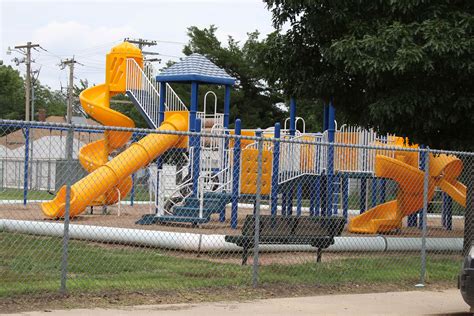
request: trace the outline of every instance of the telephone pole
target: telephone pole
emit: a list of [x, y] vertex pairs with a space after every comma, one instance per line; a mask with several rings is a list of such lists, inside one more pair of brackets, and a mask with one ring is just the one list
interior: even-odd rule
[[75, 64], [78, 63], [74, 58], [73, 56], [72, 58], [63, 60], [60, 65], [62, 70], [63, 69], [67, 66], [69, 66], [69, 77], [68, 92], [67, 113], [66, 119], [68, 124], [71, 124], [72, 120], [73, 99], [74, 71]]
[[38, 44], [32, 44], [31, 42], [27, 42], [27, 43], [28, 44], [15, 46], [14, 48], [18, 50], [25, 55], [26, 72], [25, 93], [25, 120], [28, 121], [30, 120], [30, 111], [31, 83], [31, 49], [33, 48], [40, 47], [40, 45]]
[[137, 44], [139, 49], [142, 50], [143, 48], [143, 47], [147, 46], [149, 47], [158, 45], [156, 44], [158, 43], [154, 40], [147, 40], [139, 38], [140, 39], [132, 39], [127, 37], [127, 38], [124, 39], [125, 42], [128, 42], [133, 44]]

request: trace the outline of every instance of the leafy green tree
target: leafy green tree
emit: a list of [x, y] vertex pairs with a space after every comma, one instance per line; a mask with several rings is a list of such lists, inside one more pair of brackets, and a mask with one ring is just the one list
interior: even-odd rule
[[472, 58], [474, 39], [472, 32], [474, 24], [473, 10], [474, 1], [444, 0], [422, 1], [415, 0], [397, 1], [385, 0], [377, 1], [363, 0], [355, 1], [343, 0], [339, 1], [265, 0], [273, 15], [273, 22], [278, 31], [270, 35], [266, 40], [267, 51], [263, 54], [269, 81], [278, 84], [287, 92], [303, 99], [318, 99], [327, 102], [330, 96], [334, 97], [338, 118], [348, 122], [369, 126], [408, 137], [413, 141], [431, 146], [455, 149], [473, 149], [474, 145], [470, 136], [474, 135], [473, 80], [474, 63]]
[[18, 71], [13, 69], [11, 66], [6, 66], [0, 65], [0, 119], [24, 119], [25, 113], [25, 102], [24, 98], [25, 94], [24, 89], [24, 83]]
[[[230, 119], [231, 125], [237, 117], [241, 119], [244, 127], [252, 128], [273, 126], [276, 121], [282, 120], [285, 114], [276, 104], [285, 100], [279, 90], [267, 84], [266, 79], [266, 68], [262, 67], [259, 57], [265, 49], [265, 43], [259, 40], [259, 35], [257, 31], [248, 33], [248, 37], [244, 43], [240, 43], [230, 36], [225, 44], [219, 41], [216, 35], [217, 28], [212, 25], [208, 28], [200, 28], [193, 26], [188, 29], [189, 42], [182, 51], [186, 55], [197, 53], [204, 55], [218, 66], [226, 70], [229, 74], [237, 79], [237, 83], [234, 87], [231, 94], [231, 108]], [[215, 91], [219, 101], [218, 106], [219, 111], [223, 112], [224, 87], [202, 86], [200, 90], [200, 104], [203, 104], [204, 93], [208, 90]], [[186, 85], [179, 87], [172, 85], [188, 105], [190, 87]], [[209, 99], [207, 108], [213, 106], [213, 100]]]

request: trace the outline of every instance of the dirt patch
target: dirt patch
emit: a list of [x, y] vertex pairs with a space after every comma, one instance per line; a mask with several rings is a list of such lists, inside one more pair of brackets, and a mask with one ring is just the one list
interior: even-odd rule
[[[262, 285], [257, 288], [247, 287], [226, 287], [173, 291], [128, 292], [124, 291], [101, 293], [72, 293], [68, 295], [24, 295], [6, 299], [0, 298], [0, 312], [5, 313], [11, 313], [24, 311], [41, 310], [46, 311], [54, 309], [93, 308], [113, 308], [136, 305], [145, 305], [226, 301], [243, 301], [268, 298], [291, 297], [338, 294], [351, 293], [351, 294], [376, 293], [414, 290], [414, 285], [410, 283], [372, 284], [362, 284], [353, 283], [341, 285], [309, 285], [299, 286], [283, 284], [271, 285]], [[451, 281], [442, 283], [427, 284], [426, 289], [432, 291], [455, 288]]]

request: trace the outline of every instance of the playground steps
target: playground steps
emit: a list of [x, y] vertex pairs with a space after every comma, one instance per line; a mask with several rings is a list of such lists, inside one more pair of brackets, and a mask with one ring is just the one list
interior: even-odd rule
[[147, 225], [159, 223], [173, 222], [199, 224], [209, 222], [212, 214], [218, 214], [225, 210], [226, 205], [231, 202], [231, 196], [229, 193], [221, 192], [205, 192], [204, 196], [202, 213], [202, 217], [199, 216], [200, 210], [200, 200], [196, 197], [187, 197], [185, 200], [183, 205], [175, 206], [173, 209], [173, 214], [171, 215], [156, 216], [155, 214], [148, 214], [143, 216], [136, 224]]
[[[126, 94], [145, 119], [145, 120], [150, 128], [155, 129], [157, 128], [159, 123], [158, 112], [157, 110], [151, 111], [151, 109], [155, 109], [158, 105], [153, 97], [146, 91], [142, 90], [128, 90]], [[141, 102], [134, 96], [141, 95], [143, 96]]]

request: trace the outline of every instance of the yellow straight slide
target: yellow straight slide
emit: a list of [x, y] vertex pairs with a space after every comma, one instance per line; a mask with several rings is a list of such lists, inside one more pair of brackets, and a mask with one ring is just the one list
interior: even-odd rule
[[[177, 144], [182, 136], [170, 134], [151, 134], [134, 143], [126, 150], [111, 160], [71, 186], [70, 209], [70, 216], [73, 217], [78, 215], [83, 212], [88, 205], [96, 198], [100, 196], [118, 184], [122, 178], [124, 179], [148, 164], [167, 150]], [[45, 215], [52, 218], [64, 217], [66, 202], [66, 188], [62, 187], [59, 191], [54, 200], [42, 203], [42, 209]], [[181, 113], [174, 113], [166, 120], [162, 123], [158, 130], [174, 131], [187, 131], [187, 123], [186, 112]]]
[[[109, 205], [114, 204], [129, 193], [132, 187], [131, 173], [132, 174], [149, 163], [164, 152], [178, 143], [181, 137], [177, 135], [152, 134], [133, 144], [127, 149], [110, 161], [109, 156], [112, 152], [124, 146], [130, 140], [131, 132], [113, 131], [104, 131], [104, 138], [86, 145], [80, 149], [78, 158], [81, 164], [90, 174], [77, 182], [71, 187], [70, 216], [74, 217], [84, 211], [87, 206], [94, 205]], [[141, 51], [132, 44], [125, 42], [114, 47], [106, 58], [106, 83], [94, 86], [83, 91], [80, 95], [81, 104], [88, 115], [105, 126], [114, 126], [132, 128], [135, 124], [130, 118], [110, 108], [110, 98], [117, 94], [126, 92], [126, 62], [128, 58], [133, 58], [140, 66], [144, 65]], [[59, 218], [64, 216], [66, 188], [62, 187], [53, 200], [42, 203], [41, 207], [44, 215], [50, 218]], [[173, 112], [168, 114], [158, 130], [179, 131], [187, 131], [188, 112]]]

